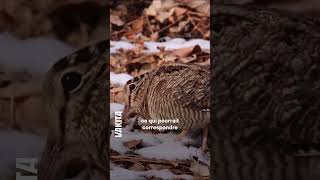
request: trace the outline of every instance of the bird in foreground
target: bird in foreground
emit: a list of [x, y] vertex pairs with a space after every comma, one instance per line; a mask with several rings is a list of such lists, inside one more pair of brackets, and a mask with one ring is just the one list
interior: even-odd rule
[[[174, 124], [184, 131], [176, 139], [181, 139], [190, 129], [197, 128], [204, 128], [203, 133], [203, 140], [201, 148], [205, 151], [207, 150], [207, 137], [210, 120], [210, 75], [209, 66], [182, 64], [168, 64], [146, 73], [133, 78], [126, 83], [124, 90], [126, 98], [126, 104], [123, 113], [124, 120], [125, 120], [134, 115], [138, 115], [147, 120], [154, 119], [160, 119], [169, 120], [178, 119], [180, 123]], [[160, 124], [163, 125], [169, 125], [173, 123]]]
[[214, 122], [211, 130], [212, 150], [211, 155], [214, 164], [210, 167], [214, 167], [213, 178], [221, 180], [237, 180], [241, 179], [250, 180], [320, 180], [320, 174], [320, 85], [320, 56], [319, 51], [320, 35], [319, 20], [292, 13], [268, 9], [264, 7], [225, 5], [221, 4], [214, 4], [214, 11], [212, 15], [213, 29], [214, 36], [212, 41], [213, 55], [214, 88], [213, 92]]
[[108, 42], [104, 41], [82, 49], [66, 57], [54, 64], [46, 76], [43, 89], [45, 108], [48, 115], [50, 128], [45, 148], [38, 166], [38, 180], [44, 180], [81, 179], [85, 180], [94, 178], [101, 179], [108, 179], [108, 154], [109, 140], [107, 132], [109, 124], [108, 119], [107, 107], [108, 102], [107, 97], [108, 86], [107, 79], [108, 75], [107, 68], [107, 50]]

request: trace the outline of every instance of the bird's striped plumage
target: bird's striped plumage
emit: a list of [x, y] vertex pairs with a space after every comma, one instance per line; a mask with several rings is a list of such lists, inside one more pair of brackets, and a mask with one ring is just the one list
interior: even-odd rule
[[129, 113], [135, 113], [140, 115], [144, 118], [155, 119], [179, 119], [179, 124], [176, 124], [181, 128], [201, 128], [209, 124], [210, 118], [210, 113], [209, 109], [210, 101], [210, 81], [209, 83], [210, 74], [208, 66], [177, 64], [164, 65], [152, 71], [134, 78], [127, 82], [126, 88], [127, 100], [127, 104], [125, 108]]
[[213, 177], [220, 180], [236, 180], [240, 179], [251, 180], [285, 180], [292, 179], [303, 180], [320, 179], [320, 161], [319, 157], [320, 143], [320, 93], [319, 79], [320, 65], [319, 56], [320, 31], [319, 20], [313, 19], [290, 13], [258, 8], [250, 6], [246, 7], [219, 5], [215, 5], [212, 18], [213, 36], [212, 44], [213, 52], [214, 87], [213, 92], [213, 120], [211, 132], [212, 136], [212, 157], [214, 170]]

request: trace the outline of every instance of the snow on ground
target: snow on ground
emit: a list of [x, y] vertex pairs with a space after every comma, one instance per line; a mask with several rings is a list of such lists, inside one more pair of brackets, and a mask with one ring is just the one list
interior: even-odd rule
[[[200, 148], [189, 146], [185, 146], [186, 142], [189, 144], [196, 144], [195, 140], [191, 139], [187, 137], [180, 141], [175, 141], [177, 134], [171, 133], [162, 133], [156, 134], [146, 133], [136, 130], [131, 133], [130, 128], [127, 126], [122, 129], [122, 137], [115, 137], [115, 133], [113, 129], [110, 138], [110, 145], [111, 149], [123, 155], [128, 154], [126, 153], [132, 154], [132, 151], [146, 158], [152, 158], [166, 160], [193, 160], [196, 156], [199, 161], [205, 163], [203, 164], [209, 165], [209, 158], [208, 153], [204, 153]], [[138, 171], [129, 170], [118, 167], [111, 163], [113, 168], [111, 168], [111, 179], [114, 180], [126, 179], [128, 177], [132, 177], [129, 179], [144, 179], [143, 177], [147, 176], [151, 176], [160, 177], [166, 179], [172, 179], [180, 177], [186, 179], [192, 179], [192, 177], [188, 175], [176, 176], [171, 171], [167, 170]], [[133, 140], [141, 140], [142, 148], [136, 150], [132, 150], [124, 146], [124, 142], [132, 141]], [[110, 103], [110, 116], [113, 117], [115, 111], [121, 110], [124, 108], [120, 104], [114, 103]]]
[[110, 121], [111, 119], [110, 126], [112, 127], [114, 126], [114, 122], [115, 112], [117, 111], [121, 111], [121, 113], [124, 108], [124, 105], [117, 103], [110, 103]]
[[145, 180], [144, 176], [145, 177], [150, 177], [154, 176], [155, 177], [159, 177], [165, 179], [177, 179], [182, 178], [188, 180], [194, 179], [193, 178], [193, 177], [189, 175], [176, 175], [171, 172], [172, 171], [166, 170], [156, 170], [142, 171], [138, 171], [128, 170], [123, 168], [117, 167], [113, 167], [111, 166], [112, 169], [110, 173], [110, 179], [115, 180]]
[[6, 177], [11, 176], [16, 173], [15, 172], [16, 162], [16, 158], [38, 158], [40, 155], [44, 146], [45, 142], [45, 137], [41, 137], [33, 134], [27, 133], [22, 133], [17, 131], [1, 130], [0, 133], [0, 160], [1, 158], [0, 165], [0, 180], [2, 176], [3, 177]]
[[124, 109], [124, 105], [117, 103], [110, 103], [110, 117], [113, 118], [115, 114], [116, 111], [122, 111]]
[[110, 145], [111, 149], [112, 149], [120, 153], [120, 154], [124, 154], [129, 151], [131, 150], [127, 148], [122, 144], [125, 142], [133, 140], [142, 140], [142, 145], [145, 146], [153, 146], [157, 145], [161, 143], [161, 139], [157, 138], [154, 134], [148, 134], [142, 133], [139, 131], [137, 131], [131, 132], [126, 129], [122, 129], [122, 136], [121, 138], [115, 137], [114, 130], [112, 130], [112, 133], [110, 139]]
[[196, 157], [201, 161], [208, 165], [209, 165], [209, 161], [208, 156], [206, 156], [201, 149], [193, 147], [189, 147], [185, 146], [181, 143], [177, 142], [166, 142], [168, 143], [163, 143], [155, 146], [143, 148], [136, 151], [136, 152], [144, 157], [150, 158], [154, 158], [168, 160], [192, 160], [194, 156], [195, 157]]
[[124, 41], [110, 41], [110, 45], [111, 45], [110, 49], [110, 53], [115, 53], [118, 51], [116, 50], [123, 49], [133, 49], [135, 46], [132, 44], [128, 42]]
[[117, 74], [113, 72], [110, 72], [110, 82], [113, 84], [125, 85], [127, 81], [133, 78], [134, 77], [126, 73], [121, 73]]
[[184, 142], [187, 141], [193, 144], [193, 140], [187, 138], [182, 141], [174, 141], [177, 135], [172, 133], [161, 134], [157, 134], [145, 133], [138, 131], [131, 132], [124, 128], [122, 133], [122, 137], [120, 138], [115, 137], [114, 130], [112, 132], [110, 139], [110, 147], [121, 154], [125, 154], [131, 150], [124, 146], [123, 143], [133, 140], [141, 140], [143, 148], [137, 150], [134, 152], [143, 156], [143, 157], [160, 159], [167, 160], [191, 160], [196, 157], [202, 162], [208, 165], [209, 163], [209, 159], [207, 154], [203, 152], [200, 148], [190, 147], [192, 146], [186, 147]]
[[29, 71], [39, 74], [45, 73], [53, 63], [57, 61], [63, 57], [71, 53], [75, 50], [73, 47], [69, 46], [62, 42], [55, 39], [49, 38], [37, 38], [22, 40], [18, 39], [7, 33], [2, 33], [0, 36], [0, 64], [10, 69], [19, 70], [23, 69]]
[[[145, 51], [144, 49], [144, 53], [154, 53], [159, 52], [161, 51], [157, 48], [160, 47], [164, 47], [166, 51], [167, 50], [172, 50], [184, 48], [193, 47], [197, 45], [199, 45], [202, 49], [206, 51], [210, 51], [210, 41], [208, 40], [198, 39], [194, 39], [187, 41], [184, 39], [180, 38], [176, 38], [174, 39], [169, 40], [166, 42], [145, 42], [144, 45], [146, 49]], [[110, 51], [111, 55], [113, 53], [117, 53], [118, 50], [123, 49], [129, 50], [130, 49], [134, 49], [135, 47], [134, 45], [128, 42], [124, 41], [120, 41], [116, 42], [114, 41], [110, 41], [110, 47], [111, 45]]]
[[[160, 47], [165, 47], [165, 50], [172, 50], [185, 48], [192, 47], [199, 45], [203, 50], [210, 51], [210, 41], [201, 39], [193, 39], [188, 41], [182, 38], [175, 38], [173, 39], [169, 39], [168, 41], [164, 42], [145, 42], [144, 45], [146, 49], [143, 53], [154, 53], [159, 52], [161, 51], [157, 48]], [[127, 50], [134, 49], [135, 45], [129, 42], [125, 41], [110, 41], [110, 52], [111, 54], [116, 53], [121, 49], [125, 49]], [[125, 83], [133, 77], [126, 73], [123, 73], [117, 74], [113, 72], [110, 72], [110, 79], [111, 83], [116, 84], [124, 85]]]

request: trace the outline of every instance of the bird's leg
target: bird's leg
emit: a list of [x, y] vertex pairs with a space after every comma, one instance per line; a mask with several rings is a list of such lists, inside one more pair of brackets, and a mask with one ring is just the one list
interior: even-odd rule
[[205, 152], [208, 150], [207, 142], [208, 134], [208, 127], [207, 127], [203, 129], [203, 136], [201, 149]]
[[179, 133], [175, 139], [175, 141], [180, 141], [183, 137], [187, 135], [189, 131], [189, 129], [183, 129], [183, 130], [180, 134]]

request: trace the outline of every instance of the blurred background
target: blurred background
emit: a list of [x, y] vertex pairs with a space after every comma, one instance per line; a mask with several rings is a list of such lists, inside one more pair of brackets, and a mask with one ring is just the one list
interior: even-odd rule
[[[107, 35], [107, 13], [108, 2], [104, 0], [32, 0], [28, 1], [22, 0], [2, 0], [0, 3], [0, 148], [0, 180], [16, 179], [16, 158], [32, 158], [37, 159], [41, 153], [47, 132], [47, 122], [43, 108], [41, 87], [42, 89], [42, 80], [46, 72], [52, 64], [63, 57], [84, 46], [106, 39]], [[29, 173], [17, 169], [23, 175]]]
[[240, 5], [251, 4], [266, 7], [273, 8], [295, 12], [300, 13], [311, 16], [319, 16], [320, 14], [320, 1], [318, 0], [217, 0], [214, 2], [219, 3], [236, 4]]
[[[43, 77], [52, 64], [65, 56], [82, 47], [107, 38], [107, 30], [110, 30], [110, 53], [111, 84], [110, 95], [111, 111], [123, 109], [124, 99], [122, 89], [124, 83], [131, 78], [155, 68], [162, 64], [175, 62], [188, 63], [209, 64], [210, 58], [208, 42], [210, 38], [209, 0], [200, 0], [196, 1], [188, 0], [83, 0], [0, 0], [0, 6], [0, 157], [0, 179], [15, 179], [15, 168], [16, 158], [23, 157], [37, 158], [40, 154], [44, 143], [47, 131], [47, 123], [43, 110], [41, 86]], [[254, 4], [265, 7], [269, 7], [296, 12], [310, 16], [320, 16], [320, 0], [211, 0], [211, 3]], [[186, 163], [186, 167], [176, 171], [173, 175], [181, 174], [207, 177], [207, 167], [200, 161], [194, 161], [194, 157], [187, 154], [185, 159], [193, 159]], [[137, 138], [127, 140], [126, 150], [131, 152], [141, 149], [143, 143]], [[114, 167], [122, 167], [127, 170], [131, 168], [146, 168], [147, 166], [139, 167], [133, 163], [129, 163], [124, 159], [120, 159]], [[122, 152], [114, 147], [111, 155], [119, 156]], [[161, 167], [163, 169], [173, 169], [171, 165]], [[107, 14], [106, 9], [110, 7], [111, 12]], [[170, 160], [165, 163], [176, 163]], [[106, 25], [109, 17], [111, 22]], [[156, 175], [151, 173], [150, 177]], [[161, 44], [147, 42], [157, 42]], [[154, 166], [155, 169], [160, 167]]]

